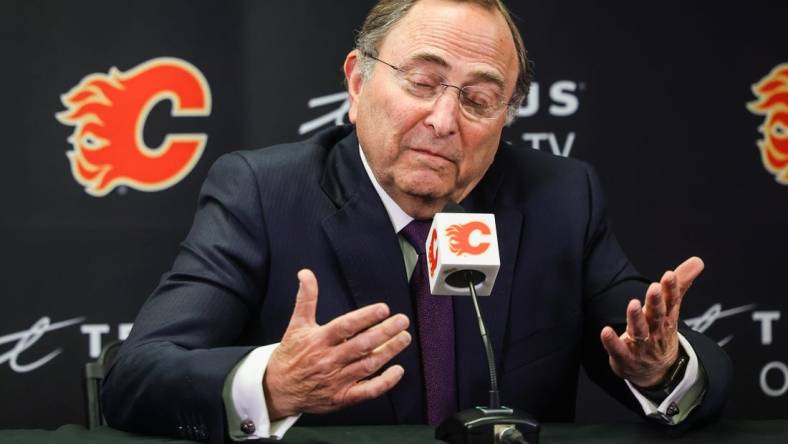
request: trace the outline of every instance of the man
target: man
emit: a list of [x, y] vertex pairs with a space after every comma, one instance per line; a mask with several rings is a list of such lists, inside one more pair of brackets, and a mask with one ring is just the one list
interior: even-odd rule
[[[500, 144], [502, 129], [527, 93], [526, 58], [520, 36], [500, 1], [383, 0], [374, 7], [344, 65], [350, 100], [349, 119], [355, 125], [322, 132], [309, 141], [224, 156], [213, 167], [202, 190], [194, 225], [173, 267], [144, 306], [103, 388], [104, 409], [111, 425], [127, 430], [220, 442], [228, 435], [234, 440], [282, 435], [292, 424], [438, 423], [447, 413], [485, 403], [488, 378], [469, 300], [446, 298], [425, 310], [427, 297], [408, 285], [425, 270], [414, 267], [420, 247], [408, 234], [450, 202], [459, 202], [469, 211], [496, 214], [502, 264], [492, 295], [481, 302], [496, 353], [503, 403], [526, 410], [545, 422], [573, 419], [578, 369], [581, 361], [593, 379], [621, 401], [667, 427], [682, 428], [717, 415], [725, 399], [731, 364], [717, 345], [678, 322], [681, 299], [704, 265], [693, 257], [649, 285], [629, 263], [606, 224], [601, 191], [594, 172], [584, 163]], [[433, 351], [438, 336], [452, 345]], [[451, 365], [436, 373], [434, 363]]]

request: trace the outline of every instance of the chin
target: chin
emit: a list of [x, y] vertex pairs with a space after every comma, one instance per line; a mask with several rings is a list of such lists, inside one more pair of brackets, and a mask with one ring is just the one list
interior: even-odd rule
[[417, 180], [413, 180], [413, 178], [406, 178], [401, 184], [400, 189], [410, 195], [428, 200], [434, 200], [444, 198], [453, 192], [453, 188], [444, 181], [428, 180], [421, 179]]

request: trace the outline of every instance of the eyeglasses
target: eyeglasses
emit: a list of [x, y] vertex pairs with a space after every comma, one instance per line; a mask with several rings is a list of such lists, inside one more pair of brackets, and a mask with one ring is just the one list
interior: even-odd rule
[[492, 87], [475, 85], [460, 87], [445, 83], [443, 77], [436, 73], [412, 68], [402, 68], [386, 62], [366, 52], [362, 52], [363, 55], [392, 68], [395, 72], [395, 76], [404, 90], [412, 96], [423, 100], [433, 100], [445, 92], [448, 87], [457, 89], [459, 102], [463, 111], [471, 118], [480, 119], [492, 119], [498, 117], [503, 109], [507, 107], [510, 103]]

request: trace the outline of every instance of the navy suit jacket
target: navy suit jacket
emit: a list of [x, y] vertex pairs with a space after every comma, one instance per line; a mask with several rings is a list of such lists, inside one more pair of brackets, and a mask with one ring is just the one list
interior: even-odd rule
[[[220, 442], [227, 436], [221, 389], [230, 370], [254, 347], [279, 341], [287, 327], [297, 289], [297, 270], [311, 268], [319, 280], [318, 320], [321, 324], [361, 306], [383, 301], [395, 312], [415, 318], [399, 243], [383, 205], [361, 163], [353, 127], [337, 127], [319, 133], [308, 141], [225, 155], [214, 164], [201, 191], [195, 222], [172, 267], [143, 307], [104, 384], [102, 396], [106, 419], [116, 428], [138, 432]], [[491, 296], [479, 300], [495, 352], [503, 404], [528, 411], [543, 421], [572, 421], [574, 414], [579, 365], [584, 364], [590, 376], [616, 398], [643, 414], [625, 384], [611, 372], [598, 336], [605, 324], [623, 330], [627, 301], [644, 295], [648, 282], [632, 267], [609, 229], [604, 212], [605, 205], [596, 174], [584, 163], [502, 143], [488, 172], [461, 205], [468, 211], [495, 213], [502, 264]], [[417, 424], [426, 421], [416, 322], [411, 323], [412, 344], [392, 361], [405, 367], [404, 379], [385, 396], [326, 415], [304, 415], [298, 425], [331, 424]], [[459, 297], [454, 302], [458, 400], [460, 409], [486, 404], [489, 377], [470, 299]], [[683, 326], [680, 331], [690, 340], [706, 371], [708, 388], [705, 399], [681, 428], [715, 415], [723, 404], [730, 375], [729, 359], [715, 343]]]

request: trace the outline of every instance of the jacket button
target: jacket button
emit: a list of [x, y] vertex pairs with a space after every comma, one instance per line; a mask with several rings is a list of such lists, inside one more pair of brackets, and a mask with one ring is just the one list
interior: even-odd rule
[[241, 422], [240, 427], [241, 431], [245, 434], [248, 435], [255, 433], [256, 429], [254, 422], [250, 419], [246, 419]]

